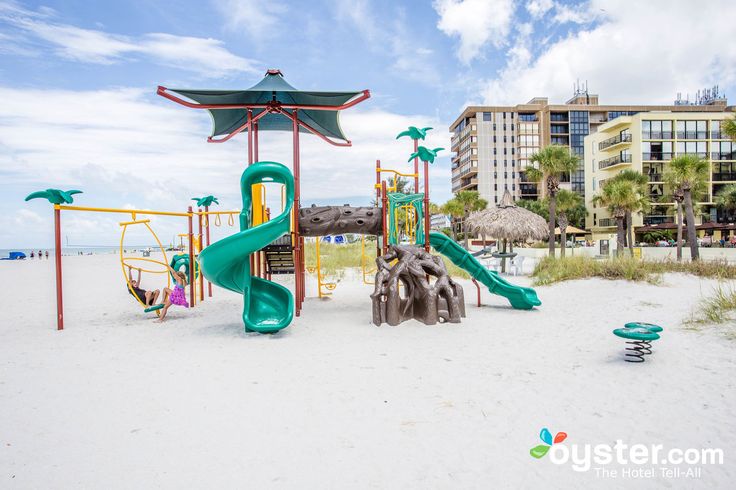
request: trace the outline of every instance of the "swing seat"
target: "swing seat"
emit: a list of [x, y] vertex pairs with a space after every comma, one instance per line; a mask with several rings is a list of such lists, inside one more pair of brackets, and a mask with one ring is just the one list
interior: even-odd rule
[[158, 304], [144, 309], [144, 312], [147, 313], [156, 311], [161, 309], [165, 306], [162, 304]]

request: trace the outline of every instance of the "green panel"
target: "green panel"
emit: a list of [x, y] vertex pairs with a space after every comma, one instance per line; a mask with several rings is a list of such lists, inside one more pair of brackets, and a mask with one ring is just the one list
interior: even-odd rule
[[424, 193], [413, 194], [393, 193], [388, 193], [389, 208], [387, 217], [389, 232], [389, 244], [398, 244], [398, 237], [395, 230], [394, 216], [396, 208], [405, 205], [412, 205], [416, 210], [418, 222], [416, 232], [416, 238], [415, 243], [418, 245], [424, 245], [424, 228], [423, 205]]

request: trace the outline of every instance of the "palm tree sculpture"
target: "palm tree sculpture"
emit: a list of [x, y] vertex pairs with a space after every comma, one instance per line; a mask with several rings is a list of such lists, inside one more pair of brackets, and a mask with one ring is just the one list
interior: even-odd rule
[[425, 162], [433, 163], [439, 151], [444, 150], [444, 148], [438, 147], [440, 148], [429, 149], [423, 146], [419, 146], [416, 152], [412, 153], [410, 157], [407, 161], [411, 161], [415, 158], [419, 158], [421, 160]]
[[[641, 212], [648, 208], [647, 189], [648, 177], [637, 171], [629, 169], [626, 169], [614, 176], [611, 180], [616, 180], [629, 182], [634, 186], [634, 190], [640, 197], [638, 203], [639, 205], [634, 208], [628, 210], [625, 218], [626, 240], [630, 253], [633, 255], [633, 250], [634, 242], [632, 217], [634, 212]], [[611, 181], [609, 180], [606, 184]]]
[[217, 198], [211, 195], [199, 198], [197, 197], [192, 198], [193, 201], [196, 201], [197, 207], [208, 207], [212, 205], [213, 203], [219, 205], [219, 202]]
[[73, 204], [73, 195], [82, 193], [82, 190], [74, 190], [64, 191], [57, 189], [47, 189], [44, 191], [37, 191], [30, 194], [25, 198], [25, 202], [32, 199], [41, 198], [47, 199], [50, 203], [58, 205], [63, 204]]
[[664, 179], [675, 192], [682, 192], [687, 224], [687, 239], [691, 252], [691, 260], [699, 260], [699, 253], [696, 232], [694, 209], [692, 195], [702, 193], [710, 176], [710, 163], [694, 154], [684, 154], [672, 159], [666, 169]]
[[479, 191], [459, 191], [455, 197], [446, 203], [444, 211], [456, 217], [462, 217], [462, 222], [461, 227], [464, 240], [464, 247], [468, 250], [468, 235], [466, 225], [467, 218], [471, 212], [483, 210], [487, 207], [488, 202], [480, 197]]
[[430, 127], [425, 127], [421, 129], [413, 126], [409, 126], [408, 130], [403, 131], [396, 136], [396, 139], [406, 136], [410, 137], [413, 140], [417, 140], [419, 139], [424, 140], [426, 136], [426, 132], [434, 128]]
[[579, 158], [571, 153], [567, 146], [557, 145], [550, 145], [531, 156], [530, 161], [532, 166], [528, 167], [525, 171], [530, 181], [539, 182], [544, 184], [549, 202], [549, 231], [548, 246], [550, 255], [554, 257], [555, 251], [556, 198], [559, 191], [560, 178], [564, 174], [573, 172], [579, 168]]
[[557, 220], [560, 230], [560, 256], [565, 257], [567, 234], [566, 236], [566, 231], [569, 224], [568, 214], [574, 211], [582, 205], [584, 206], [583, 198], [575, 192], [563, 189], [558, 190], [556, 208], [557, 216]]

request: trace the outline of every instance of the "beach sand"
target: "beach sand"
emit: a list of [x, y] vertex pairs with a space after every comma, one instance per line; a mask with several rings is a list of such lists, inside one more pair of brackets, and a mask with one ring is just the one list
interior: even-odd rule
[[[302, 317], [276, 335], [244, 334], [241, 317], [242, 298], [221, 288], [191, 311], [172, 306], [168, 322], [156, 324], [127, 293], [115, 255], [64, 257], [66, 330], [56, 332], [53, 260], [0, 262], [0, 276], [5, 286], [0, 302], [0, 488], [295, 488], [465, 489], [521, 488], [731, 488], [736, 478], [736, 388], [736, 344], [714, 327], [695, 332], [681, 325], [702, 293], [708, 293], [717, 283], [688, 276], [667, 275], [662, 286], [593, 279], [537, 288], [543, 306], [533, 311], [515, 311], [505, 299], [482, 291], [484, 307], [475, 307], [475, 286], [464, 280], [467, 316], [462, 323], [427, 326], [411, 321], [396, 327], [371, 325], [370, 286], [345, 278], [328, 300], [306, 299]], [[606, 478], [529, 456], [543, 427], [568, 433], [566, 444], [661, 444], [666, 448], [723, 448], [724, 465], [703, 465], [700, 478]], [[661, 323], [666, 329], [645, 364], [623, 362], [624, 341], [610, 333], [630, 320]], [[529, 285], [529, 278], [511, 278], [512, 283]], [[156, 283], [144, 276], [143, 287]]]

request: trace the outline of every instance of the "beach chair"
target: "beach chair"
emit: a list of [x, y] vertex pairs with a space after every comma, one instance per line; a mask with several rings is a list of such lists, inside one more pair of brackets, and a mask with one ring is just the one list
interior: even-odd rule
[[524, 256], [517, 256], [511, 259], [510, 267], [512, 272], [515, 277], [520, 274], [523, 275], [523, 265], [525, 258]]
[[499, 272], [501, 267], [501, 263], [500, 259], [496, 258], [491, 258], [483, 260], [484, 266], [489, 270], [496, 271], [494, 272]]

